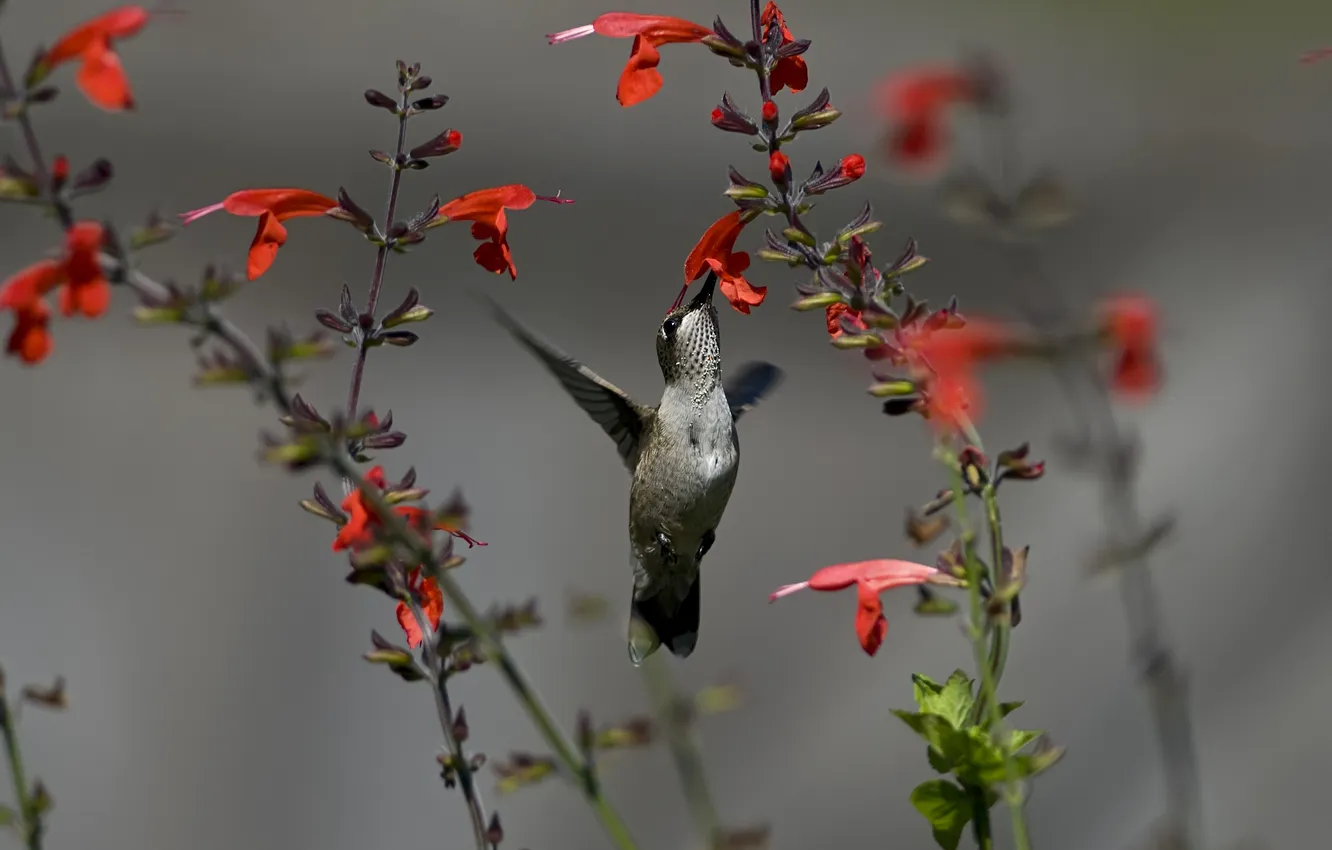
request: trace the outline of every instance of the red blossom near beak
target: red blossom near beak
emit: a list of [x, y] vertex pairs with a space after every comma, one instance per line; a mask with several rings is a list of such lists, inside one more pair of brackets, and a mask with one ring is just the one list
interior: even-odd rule
[[498, 187], [479, 190], [463, 195], [441, 206], [437, 218], [430, 226], [436, 226], [451, 220], [467, 220], [472, 222], [471, 233], [474, 238], [486, 241], [475, 250], [474, 258], [479, 265], [496, 274], [508, 272], [512, 280], [516, 280], [516, 266], [513, 261], [507, 238], [508, 224], [505, 210], [525, 210], [538, 199], [561, 203], [573, 203], [567, 199], [539, 197], [525, 185], [512, 184]]
[[748, 253], [734, 251], [735, 242], [746, 223], [738, 210], [724, 216], [709, 227], [691, 252], [684, 265], [685, 286], [702, 277], [709, 268], [718, 275], [721, 292], [738, 312], [748, 314], [765, 299], [767, 287], [755, 287], [742, 276], [750, 264], [751, 259]]
[[127, 38], [138, 33], [147, 22], [150, 13], [141, 6], [123, 6], [84, 23], [65, 34], [43, 55], [42, 64], [51, 69], [77, 58], [83, 61], [76, 75], [76, 84], [85, 97], [96, 106], [109, 111], [133, 109], [135, 104], [128, 80], [119, 57], [112, 48], [112, 41]]
[[[408, 590], [415, 598], [430, 625], [432, 631], [438, 628], [443, 610], [443, 596], [436, 579], [432, 577], [421, 580], [422, 569], [418, 566], [411, 571], [407, 579]], [[399, 601], [396, 608], [396, 617], [405, 634], [409, 648], [415, 648], [422, 643], [423, 637], [420, 625], [411, 607], [407, 603]]]
[[48, 329], [50, 310], [44, 298], [60, 286], [59, 303], [61, 313], [67, 317], [79, 313], [89, 318], [100, 317], [110, 305], [111, 288], [100, 267], [100, 251], [104, 237], [104, 227], [98, 222], [76, 222], [66, 233], [64, 252], [60, 259], [48, 259], [29, 265], [0, 284], [0, 309], [12, 310], [17, 320], [7, 343], [7, 352], [19, 356], [25, 363], [34, 364], [44, 359], [53, 348]]
[[679, 18], [623, 12], [611, 12], [600, 16], [591, 24], [547, 35], [548, 41], [552, 46], [594, 34], [610, 37], [634, 39], [629, 60], [622, 73], [618, 84], [616, 96], [619, 103], [626, 108], [649, 99], [661, 89], [664, 80], [657, 68], [660, 61], [659, 46], [670, 43], [696, 43], [713, 34], [712, 29]]
[[1104, 303], [1101, 308], [1103, 333], [1110, 337], [1115, 348], [1115, 361], [1111, 379], [1111, 389], [1124, 396], [1136, 400], [1143, 400], [1154, 394], [1160, 387], [1162, 380], [1159, 358], [1157, 354], [1157, 320], [1155, 307], [1149, 299], [1138, 296], [1120, 296]]
[[236, 216], [258, 216], [260, 221], [248, 254], [247, 279], [252, 281], [263, 275], [272, 266], [279, 248], [287, 241], [287, 231], [282, 222], [292, 218], [322, 216], [339, 206], [336, 200], [308, 190], [289, 188], [272, 189], [252, 189], [235, 192], [219, 203], [181, 214], [182, 224], [187, 225], [209, 214], [221, 210]]
[[893, 76], [880, 89], [880, 106], [893, 125], [885, 139], [888, 155], [902, 167], [914, 170], [929, 170], [938, 165], [950, 139], [944, 113], [953, 104], [975, 100], [978, 88], [970, 74], [953, 67], [927, 67], [906, 71]]
[[888, 630], [888, 624], [882, 608], [880, 594], [892, 588], [929, 583], [957, 585], [957, 580], [933, 567], [903, 560], [880, 559], [834, 565], [817, 570], [807, 581], [780, 587], [769, 596], [770, 602], [804, 589], [820, 591], [839, 591], [855, 585], [857, 589], [858, 605], [855, 621], [856, 634], [864, 651], [871, 657], [877, 652]]
[[[769, 81], [771, 93], [775, 94], [785, 88], [794, 93], [804, 90], [808, 83], [808, 69], [804, 56], [797, 56], [780, 58], [770, 72]], [[782, 36], [781, 46], [793, 43], [795, 40], [785, 21], [784, 15], [775, 3], [770, 0], [761, 13], [761, 23], [765, 30], [774, 24], [780, 29]]]

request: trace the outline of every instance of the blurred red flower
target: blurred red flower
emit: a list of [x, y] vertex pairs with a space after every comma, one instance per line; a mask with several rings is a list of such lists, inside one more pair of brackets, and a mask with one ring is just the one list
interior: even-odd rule
[[311, 191], [289, 188], [272, 189], [252, 189], [235, 192], [219, 203], [181, 214], [182, 223], [187, 225], [206, 215], [221, 210], [237, 216], [259, 216], [259, 224], [248, 254], [247, 278], [252, 281], [264, 274], [272, 265], [279, 249], [287, 240], [287, 231], [282, 222], [292, 218], [321, 216], [340, 206], [336, 200]]
[[[443, 596], [436, 579], [432, 577], [421, 579], [422, 569], [418, 566], [412, 570], [408, 577], [408, 590], [416, 599], [428, 621], [432, 631], [438, 628], [443, 609]], [[406, 636], [408, 646], [413, 649], [422, 643], [423, 635], [418, 621], [411, 607], [407, 603], [399, 601], [396, 608], [396, 617]]]
[[670, 43], [696, 43], [713, 34], [713, 30], [683, 19], [665, 16], [637, 14], [626, 12], [611, 12], [600, 16], [591, 24], [547, 35], [549, 44], [559, 44], [594, 34], [610, 37], [633, 38], [630, 57], [619, 79], [616, 96], [622, 107], [629, 107], [648, 99], [657, 93], [663, 85], [663, 79], [657, 68], [660, 61], [659, 46]]
[[858, 598], [855, 631], [862, 647], [868, 655], [873, 656], [881, 645], [888, 629], [888, 624], [883, 612], [880, 594], [892, 588], [929, 583], [957, 585], [957, 580], [933, 567], [903, 560], [880, 559], [829, 566], [818, 570], [806, 581], [780, 587], [770, 595], [770, 602], [804, 589], [820, 591], [838, 591], [856, 585]]
[[949, 135], [945, 120], [945, 111], [950, 105], [974, 100], [977, 95], [977, 87], [971, 75], [954, 66], [915, 68], [893, 75], [880, 88], [880, 107], [891, 123], [886, 139], [886, 150], [890, 158], [903, 168], [927, 171], [938, 164], [948, 144]]
[[843, 315], [849, 316], [852, 323], [862, 330], [867, 330], [868, 328], [861, 318], [861, 311], [853, 310], [846, 303], [838, 302], [827, 306], [825, 313], [827, 331], [831, 339], [836, 339], [844, 334], [841, 320]]
[[1111, 376], [1111, 386], [1114, 391], [1129, 398], [1141, 400], [1151, 396], [1159, 389], [1162, 379], [1157, 347], [1157, 319], [1155, 306], [1149, 299], [1140, 296], [1126, 295], [1107, 300], [1101, 307], [1102, 332], [1109, 337], [1114, 347], [1114, 364]]
[[144, 7], [131, 5], [115, 9], [76, 27], [65, 34], [43, 55], [42, 64], [51, 69], [77, 58], [82, 64], [76, 75], [76, 85], [89, 101], [105, 110], [116, 111], [134, 108], [134, 99], [125, 73], [119, 57], [112, 48], [112, 40], [128, 38], [138, 33], [148, 21], [149, 13]]
[[720, 289], [735, 310], [749, 315], [752, 307], [761, 304], [765, 298], [767, 287], [755, 287], [742, 276], [750, 264], [751, 259], [748, 253], [734, 251], [735, 242], [746, 223], [741, 218], [739, 210], [727, 214], [710, 226], [690, 253], [684, 265], [685, 286], [701, 277], [708, 268], [718, 275]]
[[[797, 55], [779, 59], [770, 72], [769, 80], [771, 93], [776, 95], [783, 87], [794, 93], [802, 91], [808, 85], [808, 68], [803, 56]], [[765, 29], [775, 25], [780, 29], [782, 35], [781, 46], [792, 44], [795, 40], [785, 21], [784, 15], [775, 2], [769, 0], [761, 14], [761, 23]]]
[[0, 308], [14, 312], [16, 321], [7, 344], [7, 352], [19, 356], [25, 363], [34, 364], [44, 359], [53, 348], [48, 328], [50, 311], [44, 297], [60, 286], [59, 305], [63, 316], [70, 316], [77, 312], [89, 318], [101, 316], [109, 306], [111, 293], [110, 284], [101, 270], [100, 253], [104, 238], [104, 227], [98, 222], [77, 222], [66, 231], [64, 253], [59, 259], [48, 259], [29, 265], [0, 284]]

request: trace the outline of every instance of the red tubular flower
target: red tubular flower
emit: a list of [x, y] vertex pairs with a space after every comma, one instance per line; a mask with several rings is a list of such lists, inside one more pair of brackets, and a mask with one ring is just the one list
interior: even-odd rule
[[[437, 581], [432, 577], [421, 580], [422, 569], [418, 566], [412, 570], [408, 577], [408, 590], [416, 599], [428, 621], [432, 631], [438, 628], [443, 609], [443, 597]], [[396, 606], [396, 617], [406, 636], [408, 646], [413, 649], [422, 643], [423, 637], [420, 625], [411, 607], [401, 600]]]
[[471, 232], [474, 238], [486, 241], [473, 252], [476, 262], [484, 268], [497, 274], [507, 271], [512, 279], [516, 279], [516, 269], [507, 239], [508, 225], [505, 210], [520, 210], [529, 208], [539, 197], [529, 188], [518, 183], [504, 186], [474, 191], [450, 201], [441, 207], [435, 223], [442, 224], [451, 220], [467, 220], [472, 222]]
[[46, 259], [24, 268], [0, 284], [0, 308], [14, 312], [16, 322], [7, 344], [7, 352], [20, 357], [25, 363], [35, 364], [49, 355], [53, 345], [48, 330], [50, 312], [44, 297], [60, 286], [59, 303], [61, 313], [67, 317], [79, 313], [89, 318], [95, 318], [103, 314], [109, 306], [111, 293], [110, 284], [102, 273], [99, 256], [104, 236], [104, 227], [96, 222], [77, 222], [66, 233], [64, 252], [60, 259]]
[[766, 296], [767, 287], [755, 287], [742, 276], [751, 263], [749, 253], [734, 251], [735, 242], [746, 223], [738, 210], [724, 216], [709, 227], [691, 252], [684, 265], [685, 286], [701, 277], [709, 269], [718, 275], [721, 292], [738, 312], [749, 314], [752, 307], [761, 304]]
[[[376, 541], [376, 534], [383, 524], [381, 519], [366, 501], [362, 490], [358, 488], [344, 498], [341, 508], [348, 513], [348, 521], [341, 526], [332, 545], [332, 551], [352, 550], [357, 551], [373, 546]], [[428, 537], [429, 529], [426, 522], [427, 512], [416, 506], [397, 506], [392, 510], [408, 520], [417, 531]], [[365, 476], [367, 482], [382, 491], [387, 486], [382, 466], [374, 466]]]
[[855, 585], [857, 589], [858, 603], [855, 625], [856, 634], [864, 651], [871, 657], [877, 652], [887, 632], [888, 624], [883, 612], [880, 593], [893, 588], [928, 583], [958, 585], [957, 580], [933, 567], [907, 561], [888, 559], [881, 559], [835, 565], [819, 569], [807, 581], [780, 587], [769, 596], [770, 602], [804, 589], [820, 591], [839, 591]]
[[248, 254], [247, 278], [252, 281], [263, 275], [273, 264], [279, 248], [287, 241], [287, 231], [282, 222], [292, 218], [322, 216], [339, 206], [336, 200], [308, 190], [288, 188], [241, 190], [228, 196], [222, 202], [181, 214], [182, 223], [187, 225], [206, 215], [221, 210], [237, 216], [259, 216], [259, 224]]
[[148, 21], [149, 13], [142, 6], [123, 6], [84, 23], [65, 34], [43, 56], [42, 63], [50, 69], [78, 58], [83, 63], [76, 75], [76, 84], [88, 100], [102, 109], [116, 111], [134, 108], [134, 100], [128, 81], [119, 57], [112, 48], [112, 40], [128, 38], [138, 33]]
[[659, 46], [670, 43], [696, 43], [713, 34], [711, 29], [679, 18], [623, 12], [612, 12], [601, 15], [591, 24], [548, 35], [548, 43], [555, 45], [594, 34], [610, 37], [634, 39], [629, 60], [622, 73], [617, 88], [617, 99], [623, 107], [629, 107], [648, 99], [657, 93], [664, 83], [657, 67], [660, 61]]
[[1159, 389], [1161, 382], [1161, 369], [1156, 349], [1157, 341], [1157, 321], [1155, 307], [1150, 300], [1139, 296], [1120, 296], [1104, 303], [1101, 308], [1103, 333], [1110, 337], [1115, 348], [1115, 359], [1110, 386], [1118, 393], [1129, 398], [1140, 400], [1151, 396]]
[[[769, 75], [770, 91], [775, 94], [785, 87], [794, 93], [802, 91], [808, 85], [808, 69], [804, 57], [798, 55], [779, 59]], [[775, 25], [780, 28], [783, 46], [793, 43], [795, 39], [786, 24], [784, 16], [776, 3], [769, 1], [761, 14], [761, 23], [765, 30], [769, 27]]]
[[977, 95], [977, 87], [971, 75], [954, 67], [927, 67], [909, 70], [891, 77], [881, 88], [881, 108], [893, 124], [886, 141], [888, 155], [902, 167], [917, 170], [925, 170], [937, 165], [947, 145], [948, 132], [944, 119], [945, 110], [952, 104], [974, 100]]

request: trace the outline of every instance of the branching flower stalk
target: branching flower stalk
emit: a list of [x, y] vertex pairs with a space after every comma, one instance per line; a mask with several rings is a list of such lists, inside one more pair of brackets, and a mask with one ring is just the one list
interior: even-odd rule
[[[402, 548], [439, 586], [440, 590], [480, 646], [486, 660], [493, 661], [567, 775], [576, 784], [618, 850], [636, 850], [636, 844], [621, 818], [604, 795], [594, 771], [564, 734], [487, 618], [475, 607], [429, 545], [392, 508], [374, 486], [368, 486], [342, 435], [331, 432], [302, 434], [294, 443], [268, 446], [267, 456], [295, 468], [323, 467], [342, 478], [365, 499], [382, 520], [383, 540]], [[202, 332], [195, 345], [210, 337], [220, 341], [236, 358], [227, 364], [227, 379], [251, 384], [261, 398], [269, 400], [285, 417], [300, 413], [302, 405], [290, 389], [281, 354], [292, 346], [273, 348], [266, 355], [244, 331], [218, 313], [213, 303], [205, 298], [183, 306], [180, 291], [149, 276], [133, 266], [128, 247], [111, 226], [105, 228], [105, 249], [94, 256], [110, 283], [126, 285], [147, 305], [174, 305], [170, 322], [195, 327]], [[51, 208], [65, 232], [76, 226], [69, 193], [57, 192], [26, 106], [28, 93], [19, 91], [0, 45], [0, 94], [22, 133], [32, 164], [36, 196], [22, 199]], [[394, 226], [392, 220], [401, 169], [395, 169], [386, 226], [377, 257], [366, 314], [372, 314], [382, 289], [387, 251], [411, 241], [414, 234]], [[432, 672], [445, 739], [453, 755], [461, 754], [461, 742], [444, 684], [446, 678], [439, 655], [427, 649], [424, 654]], [[6, 742], [12, 771], [20, 783], [19, 797], [30, 850], [39, 850], [41, 833], [34, 818], [35, 803], [24, 789], [16, 741], [11, 738], [10, 714], [6, 706]], [[470, 772], [462, 783], [480, 850], [497, 845], [498, 820], [487, 821]], [[353, 415], [358, 404], [367, 346], [358, 343], [357, 363], [348, 400]], [[477, 214], [473, 210], [460, 208], [456, 218]], [[402, 127], [397, 162], [402, 163]], [[466, 771], [470, 765], [465, 758], [456, 760]], [[374, 325], [374, 319], [363, 320], [367, 330]], [[503, 245], [503, 260], [508, 263], [507, 246]], [[504, 239], [501, 232], [494, 237], [497, 245]]]

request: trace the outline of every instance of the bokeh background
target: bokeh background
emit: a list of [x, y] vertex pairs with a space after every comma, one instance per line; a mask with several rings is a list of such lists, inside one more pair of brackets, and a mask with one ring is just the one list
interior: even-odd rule
[[[1125, 287], [1153, 295], [1165, 311], [1169, 391], [1132, 415], [1147, 445], [1140, 494], [1146, 511], [1176, 510], [1180, 532], [1155, 559], [1173, 640], [1192, 678], [1207, 830], [1218, 848], [1254, 836], [1270, 847], [1317, 845], [1324, 820], [1332, 635], [1323, 547], [1327, 338], [1332, 67], [1297, 65], [1299, 53], [1332, 40], [1332, 11], [1313, 1], [939, 2], [790, 1], [785, 11], [798, 36], [812, 38], [810, 92], [780, 101], [789, 109], [827, 84], [846, 117], [795, 145], [800, 168], [859, 150], [871, 159], [866, 179], [827, 198], [811, 221], [827, 233], [869, 197], [887, 224], [873, 242], [885, 259], [911, 234], [934, 261], [912, 283], [936, 301], [956, 292], [970, 312], [1012, 315], [1015, 282], [999, 248], [940, 217], [929, 184], [900, 179], [878, 158], [869, 99], [875, 80], [896, 69], [988, 46], [1007, 67], [1018, 96], [1023, 155], [1065, 178], [1080, 215], [1042, 248], [1052, 278], [1077, 305]], [[67, 92], [37, 118], [48, 153], [115, 161], [115, 186], [80, 209], [131, 225], [155, 208], [167, 214], [206, 205], [239, 188], [290, 185], [351, 195], [378, 212], [387, 179], [364, 151], [393, 145], [392, 119], [362, 101], [364, 88], [392, 89], [394, 59], [422, 62], [451, 103], [413, 128], [415, 137], [450, 126], [465, 132], [463, 151], [406, 180], [404, 209], [507, 181], [578, 199], [511, 214], [518, 282], [491, 277], [472, 263], [467, 228], [445, 228], [388, 271], [389, 307], [413, 284], [436, 312], [415, 349], [373, 352], [364, 399], [410, 432], [407, 445], [382, 457], [392, 477], [411, 463], [438, 493], [462, 486], [488, 548], [472, 553], [464, 581], [478, 603], [539, 597], [549, 626], [512, 644], [554, 710], [570, 724], [580, 706], [609, 721], [647, 708], [642, 680], [626, 661], [619, 602], [628, 594], [624, 533], [627, 480], [608, 442], [536, 363], [498, 333], [465, 290], [485, 286], [528, 323], [643, 400], [661, 387], [650, 338], [679, 284], [679, 264], [705, 226], [730, 207], [720, 196], [728, 163], [761, 175], [762, 157], [706, 122], [723, 89], [753, 108], [752, 78], [693, 45], [663, 48], [664, 92], [628, 111], [612, 95], [629, 43], [596, 38], [552, 48], [542, 34], [586, 23], [607, 9], [593, 0], [198, 1], [122, 46], [141, 109], [131, 116], [98, 113], [72, 91], [72, 70], [58, 72]], [[124, 293], [109, 318], [57, 324], [56, 353], [38, 369], [2, 369], [0, 658], [12, 684], [67, 676], [73, 707], [62, 716], [28, 711], [22, 733], [29, 763], [57, 798], [49, 846], [147, 850], [302, 847], [464, 846], [468, 830], [460, 801], [436, 780], [437, 730], [429, 694], [360, 661], [371, 628], [394, 631], [391, 603], [345, 584], [328, 525], [296, 509], [313, 481], [258, 464], [256, 432], [273, 424], [243, 390], [195, 391], [185, 332], [133, 327]], [[906, 554], [901, 517], [941, 486], [922, 425], [879, 415], [861, 358], [829, 348], [819, 317], [787, 311], [791, 276], [763, 266], [770, 301], [750, 317], [722, 311], [726, 362], [766, 357], [789, 372], [781, 392], [743, 422], [744, 470], [708, 564], [700, 650], [675, 673], [691, 689], [736, 675], [749, 701], [699, 731], [719, 804], [728, 822], [772, 822], [776, 848], [933, 845], [907, 793], [929, 773], [920, 744], [887, 710], [910, 705], [913, 669], [939, 677], [968, 662], [968, 647], [952, 622], [912, 617], [912, 593], [889, 594], [890, 635], [878, 658], [865, 658], [852, 635], [852, 597], [815, 594], [768, 606], [767, 592], [829, 562]], [[1160, 811], [1162, 788], [1147, 709], [1129, 666], [1122, 611], [1112, 581], [1088, 579], [1081, 560], [1102, 534], [1096, 485], [1054, 464], [1042, 484], [1004, 493], [1009, 540], [1032, 545], [1031, 578], [1003, 696], [1028, 701], [1019, 718], [1070, 747], [1066, 760], [1036, 786], [1030, 809], [1037, 847], [1119, 850], [1141, 839]], [[305, 329], [345, 282], [363, 299], [373, 252], [343, 225], [298, 219], [272, 271], [233, 300], [228, 313], [253, 332], [280, 321]], [[611, 761], [609, 788], [647, 849], [694, 846], [668, 755], [657, 748]], [[993, 448], [1030, 440], [1043, 456], [1068, 412], [1047, 372], [996, 369], [984, 433]], [[554, 782], [499, 800], [509, 846], [548, 850], [604, 846], [597, 826], [572, 789]], [[476, 746], [495, 757], [541, 744], [495, 674], [480, 670], [457, 684]], [[149, 272], [190, 282], [208, 260], [241, 267], [254, 222], [215, 216], [143, 258]], [[107, 5], [99, 0], [9, 1], [0, 28], [11, 62]], [[17, 207], [0, 209], [0, 257], [7, 273], [56, 242], [53, 224]], [[747, 3], [619, 1], [618, 8], [745, 26]], [[313, 369], [302, 392], [325, 411], [344, 402], [349, 355]], [[603, 627], [571, 627], [562, 609], [573, 589], [610, 596], [615, 618]], [[0, 150], [23, 156], [17, 130], [4, 126]]]

